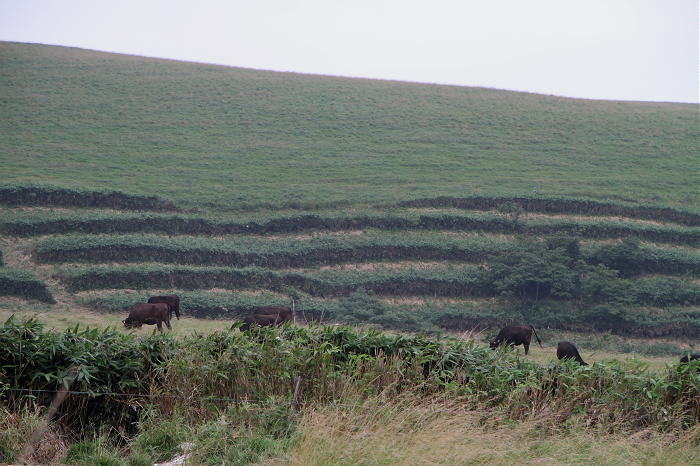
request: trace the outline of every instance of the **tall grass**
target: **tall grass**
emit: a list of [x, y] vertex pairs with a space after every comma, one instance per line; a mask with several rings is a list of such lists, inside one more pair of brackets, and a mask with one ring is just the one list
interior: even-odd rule
[[563, 423], [560, 416], [568, 415], [555, 409], [516, 424], [501, 412], [483, 409], [465, 409], [463, 402], [454, 399], [432, 398], [411, 394], [393, 399], [373, 398], [358, 402], [355, 406], [333, 406], [306, 411], [299, 422], [298, 438], [281, 464], [302, 465], [334, 464], [339, 465], [371, 464], [378, 465], [462, 465], [466, 464], [497, 465], [526, 464], [530, 463], [611, 465], [616, 464], [672, 465], [681, 466], [700, 462], [698, 427], [677, 437], [665, 435], [649, 430], [632, 435], [606, 433], [604, 427], [585, 427], [585, 420], [575, 415]]

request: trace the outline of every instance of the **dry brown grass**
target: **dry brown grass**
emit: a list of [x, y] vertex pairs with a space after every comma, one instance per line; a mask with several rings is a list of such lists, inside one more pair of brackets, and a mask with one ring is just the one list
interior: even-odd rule
[[676, 465], [700, 464], [700, 426], [679, 435], [666, 435], [647, 430], [631, 435], [613, 435], [581, 428], [574, 423], [558, 424], [555, 416], [518, 422], [511, 421], [492, 410], [467, 410], [454, 400], [427, 400], [416, 397], [406, 397], [389, 403], [378, 400], [370, 400], [357, 407], [334, 407], [314, 409], [305, 413], [300, 424], [298, 441], [292, 448], [287, 458], [275, 460], [273, 464], [310, 465], [495, 465], [534, 464]]
[[[27, 446], [33, 431], [43, 423], [41, 412], [41, 408], [37, 406], [25, 409], [19, 413], [13, 413], [0, 406], [0, 463], [5, 464], [10, 460], [17, 461], [20, 454]], [[54, 463], [63, 456], [68, 447], [65, 436], [63, 436], [55, 424], [50, 423], [39, 440], [25, 450], [24, 464], [47, 464]], [[3, 454], [8, 456], [3, 458]]]

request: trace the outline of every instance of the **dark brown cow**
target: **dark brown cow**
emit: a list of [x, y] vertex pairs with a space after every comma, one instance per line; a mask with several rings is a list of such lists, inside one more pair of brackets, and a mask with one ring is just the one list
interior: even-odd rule
[[[682, 357], [681, 356], [680, 363], [685, 364], [689, 363], [691, 361], [696, 360], [700, 360], [700, 353], [695, 353], [697, 354], [687, 354]], [[697, 371], [700, 375], [700, 367], [698, 367]]]
[[585, 366], [589, 365], [585, 362], [583, 360], [574, 344], [568, 341], [562, 341], [558, 343], [557, 350], [557, 355], [558, 359], [573, 359], [577, 361], [581, 366]]
[[164, 321], [168, 329], [172, 329], [170, 322], [171, 307], [165, 303], [141, 303], [133, 305], [128, 317], [123, 321], [125, 328], [140, 328], [143, 324], [152, 325], [157, 325], [158, 330], [162, 332], [162, 324]]
[[249, 329], [251, 325], [256, 324], [262, 327], [268, 326], [273, 327], [283, 324], [284, 322], [291, 321], [293, 316], [292, 311], [289, 307], [283, 306], [267, 306], [258, 308], [255, 310], [253, 315], [245, 318], [243, 324], [240, 328], [241, 331], [245, 331]]
[[542, 348], [541, 341], [535, 331], [533, 326], [529, 325], [510, 325], [501, 329], [497, 336], [490, 342], [490, 346], [493, 350], [504, 342], [510, 346], [516, 346], [522, 344], [524, 347], [526, 356], [528, 353], [532, 334], [534, 333], [538, 343]]
[[174, 312], [178, 320], [180, 319], [179, 308], [180, 300], [177, 295], [165, 295], [161, 296], [153, 296], [148, 299], [148, 303], [154, 304], [155, 303], [165, 303], [169, 305], [171, 309], [170, 317], [172, 317], [172, 312]]
[[276, 323], [276, 316], [264, 316], [266, 315], [259, 316], [258, 315], [245, 317], [243, 325], [240, 327], [240, 331], [245, 331], [249, 330], [252, 326], [257, 325], [261, 327], [274, 327]]
[[254, 312], [254, 316], [275, 316], [278, 324], [293, 320], [293, 314], [291, 308], [284, 306], [267, 306], [257, 308]]

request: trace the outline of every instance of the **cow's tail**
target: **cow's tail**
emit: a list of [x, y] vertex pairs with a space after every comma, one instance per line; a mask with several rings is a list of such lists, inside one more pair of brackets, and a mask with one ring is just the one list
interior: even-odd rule
[[538, 343], [541, 348], [543, 348], [541, 342], [541, 341], [536, 332], [534, 326], [530, 325], [530, 326], [532, 329]]

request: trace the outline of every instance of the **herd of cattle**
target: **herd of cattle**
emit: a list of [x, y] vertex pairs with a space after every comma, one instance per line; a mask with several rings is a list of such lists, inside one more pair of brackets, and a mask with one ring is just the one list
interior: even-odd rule
[[[157, 325], [158, 330], [162, 332], [162, 326], [164, 322], [168, 329], [172, 329], [170, 322], [173, 313], [180, 319], [179, 307], [180, 301], [178, 295], [163, 295], [149, 298], [147, 303], [140, 303], [133, 305], [128, 316], [123, 322], [126, 328], [138, 328], [144, 324]], [[255, 326], [264, 327], [274, 327], [293, 320], [293, 312], [288, 306], [267, 306], [257, 308], [254, 313], [243, 320], [240, 331], [246, 331]], [[490, 341], [490, 347], [494, 349], [502, 345], [514, 346], [523, 345], [525, 354], [528, 354], [532, 335], [534, 334], [539, 346], [542, 347], [541, 341], [532, 325], [508, 325], [500, 330], [496, 337]], [[588, 365], [581, 357], [576, 346], [568, 341], [560, 341], [557, 346], [557, 359], [573, 359], [583, 366]], [[684, 355], [680, 361], [685, 364], [691, 360], [700, 360], [700, 353]]]

